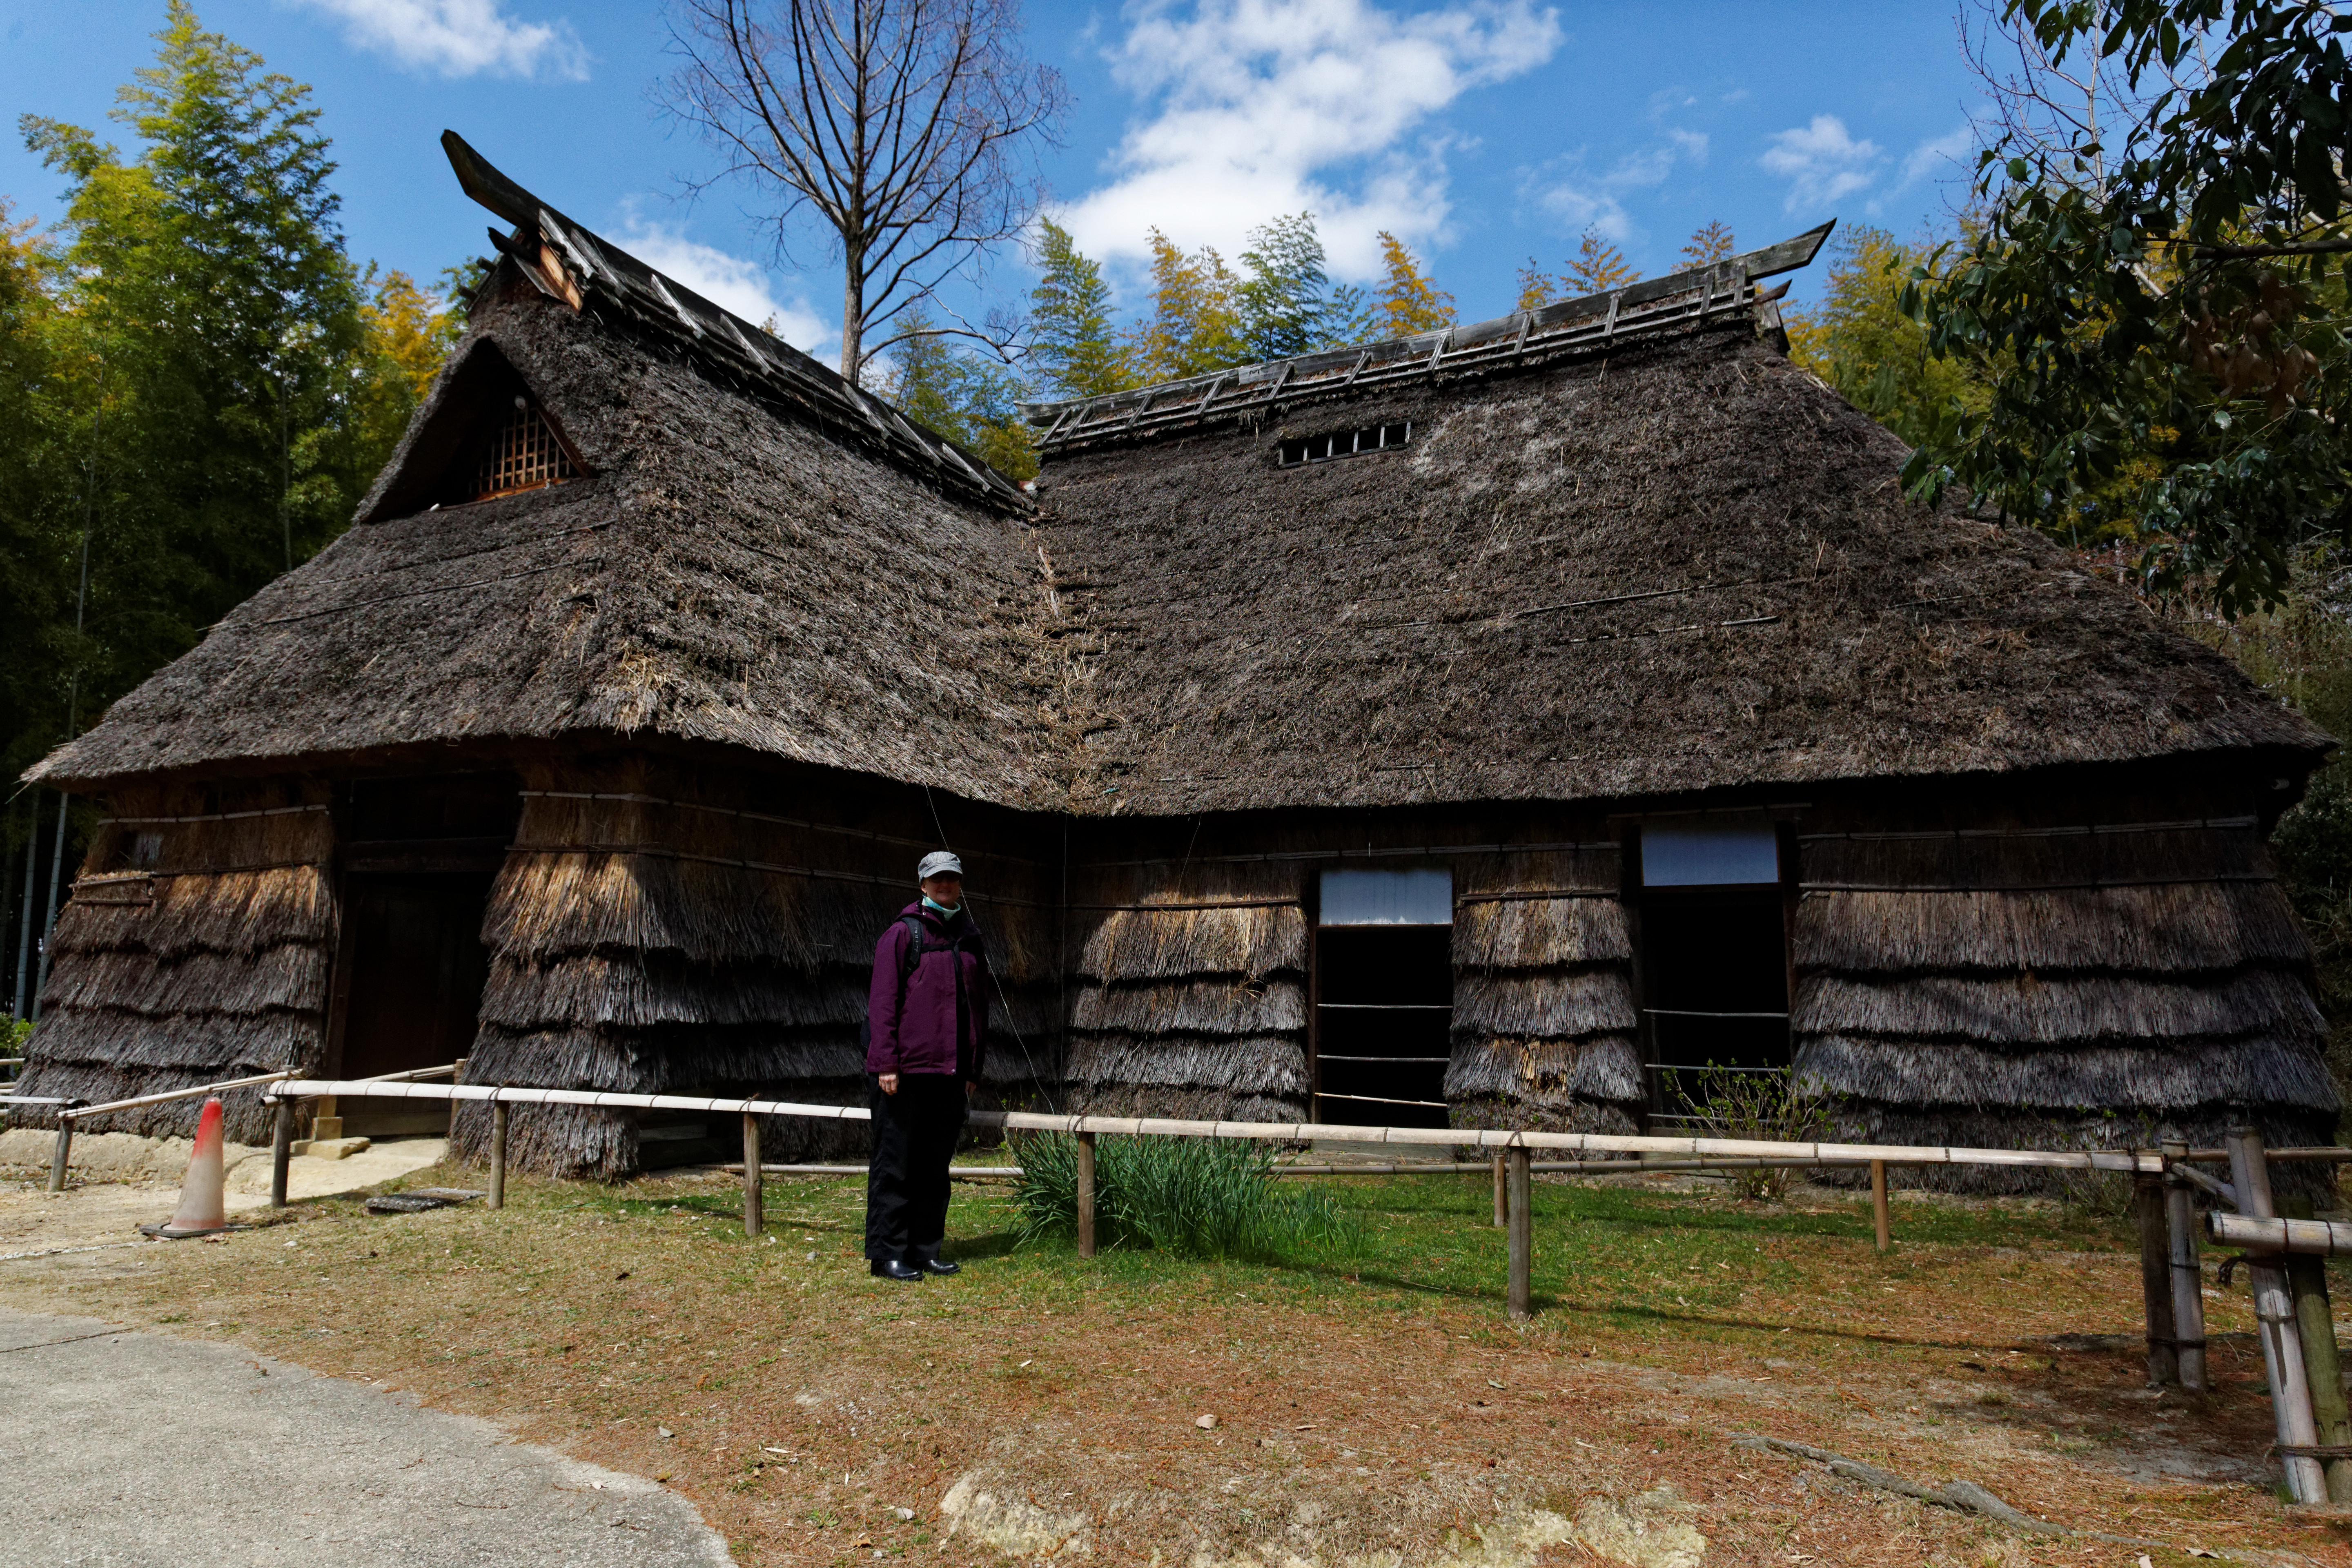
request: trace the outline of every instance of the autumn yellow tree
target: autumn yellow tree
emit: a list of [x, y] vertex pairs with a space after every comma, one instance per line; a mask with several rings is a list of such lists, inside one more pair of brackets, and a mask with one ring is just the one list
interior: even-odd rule
[[1719, 220], [1710, 220], [1694, 233], [1679, 252], [1685, 260], [1685, 269], [1696, 269], [1734, 255], [1735, 243], [1732, 230]]
[[1152, 314], [1131, 333], [1132, 357], [1148, 381], [1176, 379], [1247, 363], [1251, 357], [1244, 338], [1240, 281], [1212, 246], [1189, 254], [1156, 228], [1151, 231]]
[[1373, 308], [1387, 337], [1401, 338], [1450, 327], [1455, 321], [1454, 296], [1437, 288], [1407, 247], [1389, 231], [1380, 231], [1383, 273], [1374, 289]]
[[397, 268], [380, 274], [372, 265], [362, 281], [363, 295], [360, 308], [365, 355], [373, 371], [358, 399], [362, 426], [372, 448], [388, 453], [398, 440], [465, 326], [462, 313]]
[[[1561, 281], [1569, 294], [1579, 297], [1604, 292], [1639, 280], [1641, 272], [1629, 264], [1617, 247], [1601, 236], [1596, 226], [1588, 226], [1580, 237], [1577, 251], [1570, 258]], [[1723, 239], [1728, 244], [1727, 231]]]
[[1517, 271], [1517, 296], [1515, 309], [1521, 310], [1531, 310], [1549, 303], [1561, 294], [1561, 280], [1541, 270], [1536, 259], [1532, 256]]

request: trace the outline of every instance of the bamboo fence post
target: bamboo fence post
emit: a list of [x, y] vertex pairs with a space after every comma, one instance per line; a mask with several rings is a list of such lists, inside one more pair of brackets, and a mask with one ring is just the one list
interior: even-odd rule
[[2166, 1211], [2166, 1195], [2161, 1173], [2142, 1172], [2135, 1176], [2135, 1215], [2139, 1241], [2145, 1312], [2147, 1377], [2151, 1387], [2179, 1383], [2178, 1340], [2170, 1273], [2170, 1250]]
[[743, 1221], [746, 1237], [756, 1239], [764, 1233], [764, 1226], [761, 1132], [758, 1116], [746, 1111], [741, 1117], [744, 1169]]
[[66, 1191], [66, 1179], [75, 1124], [73, 1118], [64, 1114], [61, 1108], [47, 1190], [52, 1194]]
[[[2209, 1393], [2199, 1239], [2193, 1195], [2187, 1184], [2167, 1171], [2165, 1186], [2168, 1257], [2178, 1367], [2181, 1386], [2191, 1393]], [[2168, 1164], [2187, 1155], [2189, 1145], [2179, 1141], [2164, 1142], [2161, 1152]]]
[[[446, 1138], [449, 1152], [455, 1153], [458, 1112], [461, 1101], [453, 1095], [448, 1105], [449, 1113]], [[456, 1058], [450, 1082], [453, 1086], [463, 1083], [469, 1058]]]
[[[2246, 1261], [2273, 1401], [2278, 1448], [2289, 1489], [2297, 1503], [2324, 1503], [2326, 1500], [2326, 1479], [2317, 1458], [2294, 1451], [2316, 1446], [2317, 1436], [2295, 1310], [2282, 1256], [2248, 1254]], [[2233, 1128], [2225, 1139], [2240, 1214], [2259, 1218], [2275, 1217], [2261, 1134], [2251, 1126]]]
[[1530, 1152], [1524, 1147], [1514, 1147], [1507, 1152], [1508, 1314], [1513, 1321], [1526, 1321], [1532, 1317], [1531, 1301], [1532, 1236]]
[[1492, 1159], [1493, 1214], [1493, 1226], [1498, 1229], [1506, 1228], [1508, 1223], [1510, 1206], [1507, 1184], [1506, 1154], [1498, 1152]]
[[1082, 1131], [1076, 1134], [1076, 1210], [1078, 1254], [1083, 1259], [1096, 1257], [1096, 1133]]
[[291, 1099], [280, 1099], [276, 1102], [273, 1134], [270, 1207], [280, 1209], [289, 1205], [289, 1182], [294, 1128], [295, 1108]]
[[[2284, 1259], [2300, 1331], [2318, 1444], [2334, 1447], [2352, 1445], [2352, 1410], [2347, 1407], [2323, 1258], [2291, 1255]], [[2328, 1501], [2338, 1504], [2352, 1503], [2352, 1458], [2336, 1458], [2321, 1460]], [[2308, 1199], [2293, 1199], [2281, 1204], [2288, 1217], [2311, 1218], [2314, 1205]]]
[[1891, 1221], [1886, 1163], [1880, 1160], [1873, 1160], [1870, 1163], [1870, 1181], [1876, 1250], [1883, 1254], [1891, 1248]]
[[507, 1167], [509, 1121], [510, 1107], [504, 1100], [493, 1101], [492, 1113], [488, 1208], [500, 1209], [504, 1206]]

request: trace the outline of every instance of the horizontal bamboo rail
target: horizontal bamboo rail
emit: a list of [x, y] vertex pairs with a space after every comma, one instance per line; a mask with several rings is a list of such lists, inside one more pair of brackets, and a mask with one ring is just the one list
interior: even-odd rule
[[2206, 1214], [2206, 1234], [2213, 1243], [2256, 1251], [2324, 1257], [2352, 1256], [2352, 1224], [2328, 1221], [2258, 1217], [2213, 1210]]
[[[761, 1176], [862, 1178], [869, 1173], [869, 1166], [862, 1164], [805, 1164], [764, 1163], [760, 1166]], [[1018, 1181], [1024, 1173], [1020, 1166], [985, 1166], [982, 1167], [950, 1167], [949, 1179], [965, 1181]], [[719, 1169], [730, 1174], [741, 1174], [746, 1168], [740, 1161], [721, 1164]]]
[[[1197, 1137], [1306, 1143], [1322, 1140], [1421, 1147], [1549, 1150], [1579, 1154], [1650, 1153], [1687, 1158], [1777, 1161], [1793, 1164], [1856, 1164], [1987, 1166], [2117, 1172], [2162, 1172], [2162, 1158], [2150, 1152], [2114, 1150], [2057, 1152], [1917, 1145], [1874, 1145], [1695, 1137], [1654, 1137], [1496, 1129], [1412, 1128], [1334, 1124], [1219, 1121], [973, 1110], [969, 1124], [1009, 1130], [1101, 1135]], [[289, 1079], [273, 1086], [268, 1098], [347, 1097], [441, 1100], [803, 1118], [833, 1121], [867, 1121], [866, 1109], [747, 1098], [659, 1095], [481, 1085]]]
[[270, 1073], [95, 1104], [74, 1107], [59, 1113], [61, 1117], [79, 1120], [111, 1112], [187, 1099], [207, 1097], [229, 1089], [275, 1083], [293, 1079], [298, 1069], [288, 1068]]

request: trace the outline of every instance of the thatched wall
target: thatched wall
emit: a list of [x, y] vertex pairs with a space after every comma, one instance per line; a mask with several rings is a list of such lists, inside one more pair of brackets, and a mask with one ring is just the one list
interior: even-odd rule
[[[338, 919], [331, 865], [334, 832], [324, 784], [300, 779], [239, 784], [130, 787], [116, 793], [58, 919], [41, 1025], [33, 1036], [19, 1092], [96, 1102], [322, 1062], [323, 1023]], [[84, 1124], [91, 1130], [192, 1135], [199, 1102], [189, 1100], [120, 1113]], [[227, 1136], [244, 1142], [268, 1142], [273, 1120], [254, 1090], [226, 1096]]]
[[1617, 842], [1599, 839], [1541, 851], [1460, 857], [1454, 859], [1454, 1007], [1445, 1091], [1454, 1125], [1631, 1132], [1644, 1098], [1630, 931], [1622, 899], [1622, 854]]
[[[490, 898], [483, 934], [492, 956], [468, 1077], [471, 1081], [662, 1093], [771, 1093], [818, 1103], [863, 1103], [861, 1037], [876, 939], [915, 897], [914, 862], [939, 840], [920, 800], [871, 791], [887, 803], [850, 822], [840, 789], [726, 766], [686, 765], [643, 758], [528, 764], [521, 826]], [[1045, 869], [1030, 859], [989, 851], [982, 826], [956, 834], [997, 978], [984, 1078], [992, 1100], [1026, 1102], [1059, 1078], [1057, 1000]], [[526, 1168], [569, 1174], [624, 1175], [639, 1164], [635, 1118], [587, 1112], [554, 1120], [533, 1113], [514, 1119], [513, 1154]], [[862, 1154], [865, 1127], [780, 1121], [769, 1131], [772, 1159]], [[460, 1152], [478, 1155], [488, 1132], [484, 1114], [459, 1116]]]
[[1126, 859], [1139, 842], [1149, 853], [1153, 836], [1148, 828], [1139, 839], [1112, 835], [1094, 841], [1099, 861], [1074, 868], [1071, 897], [1067, 1090], [1070, 1109], [1105, 1113], [1283, 1121], [1307, 1119], [1306, 868], [1301, 860], [1232, 859], [1234, 839], [1216, 838], [1207, 855]]
[[[2309, 949], [2275, 881], [2256, 819], [2245, 815], [2164, 823], [2088, 821], [1906, 830], [1884, 809], [1869, 826], [1847, 810], [1848, 829], [1801, 835], [1802, 889], [1793, 936], [1795, 1064], [1802, 1079], [1844, 1099], [1843, 1130], [1875, 1141], [2146, 1147], [2170, 1135], [2210, 1145], [2242, 1113], [2252, 1115], [2274, 1141], [2305, 1143], [2332, 1140], [2338, 1100], [2320, 1055], [2326, 1029], [2313, 995]], [[1969, 1186], [2018, 1187], [2028, 1182], [2011, 1173], [1967, 1172]], [[1908, 1179], [1949, 1185], [1952, 1173], [1928, 1172]]]

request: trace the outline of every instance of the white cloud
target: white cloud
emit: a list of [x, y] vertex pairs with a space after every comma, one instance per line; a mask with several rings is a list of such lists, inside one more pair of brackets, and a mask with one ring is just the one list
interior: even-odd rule
[[1416, 240], [1441, 236], [1447, 213], [1444, 137], [1415, 134], [1427, 120], [1469, 90], [1522, 73], [1548, 60], [1562, 36], [1555, 14], [1524, 0], [1460, 0], [1440, 10], [1394, 13], [1364, 0], [1202, 0], [1181, 10], [1172, 0], [1142, 0], [1112, 60], [1115, 77], [1150, 107], [1109, 159], [1113, 178], [1058, 216], [1086, 251], [1100, 258], [1130, 259], [1148, 255], [1147, 230], [1156, 226], [1186, 247], [1213, 243], [1231, 260], [1245, 246], [1247, 230], [1281, 213], [1314, 210], [1336, 276], [1362, 279], [1378, 269], [1377, 230]]
[[751, 323], [760, 325], [773, 318], [777, 335], [804, 352], [816, 356], [838, 340], [835, 328], [797, 295], [781, 303], [775, 296], [773, 278], [760, 265], [690, 239], [676, 230], [632, 218], [618, 244], [657, 271]]
[[1706, 133], [1669, 129], [1664, 141], [1627, 153], [1607, 171], [1595, 176], [1583, 171], [1581, 153], [1547, 166], [1531, 184], [1529, 192], [1538, 206], [1569, 232], [1580, 233], [1589, 226], [1614, 243], [1624, 244], [1635, 238], [1635, 227], [1622, 203], [1627, 193], [1664, 184], [1677, 165], [1704, 166], [1711, 145]]
[[447, 78], [484, 74], [521, 77], [545, 76], [585, 80], [588, 76], [588, 53], [569, 21], [523, 22], [506, 16], [501, 0], [302, 0], [311, 7], [342, 18], [354, 46], [387, 54], [405, 66], [432, 69]]
[[1818, 210], [1868, 184], [1884, 155], [1872, 141], [1853, 139], [1839, 117], [1817, 114], [1808, 126], [1777, 132], [1759, 162], [1763, 168], [1790, 181], [1790, 192], [1783, 207], [1788, 211]]
[[1972, 127], [1965, 121], [1947, 134], [1921, 142], [1906, 157], [1901, 169], [1902, 184], [1906, 186], [1924, 177], [1965, 173], [1966, 156], [1976, 144]]

